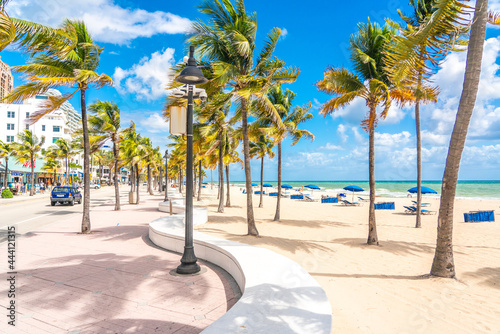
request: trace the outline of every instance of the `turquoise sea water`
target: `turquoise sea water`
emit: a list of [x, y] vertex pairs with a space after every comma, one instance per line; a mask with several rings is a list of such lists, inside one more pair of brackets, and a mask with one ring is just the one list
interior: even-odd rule
[[[493, 199], [500, 200], [500, 181], [458, 181], [456, 196], [460, 198]], [[283, 181], [282, 184], [288, 184], [296, 189], [309, 184], [314, 184], [321, 188], [321, 191], [337, 193], [338, 192], [347, 192], [342, 189], [349, 185], [356, 185], [362, 187], [365, 191], [356, 194], [364, 196], [369, 194], [369, 183], [366, 181]], [[406, 181], [376, 181], [376, 195], [390, 197], [407, 197], [408, 193], [407, 190], [416, 186], [416, 182]], [[439, 194], [427, 194], [423, 197], [440, 197], [442, 181], [423, 181], [421, 184], [434, 190]], [[238, 186], [244, 186], [244, 181], [230, 182]], [[276, 187], [277, 182], [268, 181], [263, 182], [268, 183]], [[253, 181], [256, 183], [260, 185], [260, 182]]]

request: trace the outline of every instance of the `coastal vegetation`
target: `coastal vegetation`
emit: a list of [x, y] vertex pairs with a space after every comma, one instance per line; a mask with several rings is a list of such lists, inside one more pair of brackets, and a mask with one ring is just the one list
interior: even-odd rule
[[[329, 66], [316, 84], [318, 90], [334, 96], [321, 106], [321, 112], [325, 117], [361, 98], [365, 101], [367, 113], [360, 126], [368, 133], [368, 163], [370, 196], [367, 245], [379, 245], [375, 212], [375, 130], [379, 121], [386, 118], [393, 103], [414, 105], [417, 145], [417, 204], [416, 227], [420, 227], [422, 165], [420, 117], [420, 104], [438, 101], [439, 89], [430, 80], [452, 51], [467, 50], [467, 65], [463, 90], [450, 143], [443, 180], [438, 221], [437, 245], [431, 271], [432, 276], [455, 277], [452, 236], [453, 224], [453, 209], [461, 157], [478, 89], [486, 23], [500, 24], [499, 14], [487, 11], [488, 0], [477, 0], [474, 8], [462, 1], [452, 0], [439, 1], [415, 0], [410, 3], [413, 9], [411, 16], [398, 13], [402, 22], [389, 21], [384, 25], [370, 21], [360, 23], [349, 41], [350, 66]], [[194, 158], [195, 162], [194, 188], [198, 187], [198, 200], [201, 200], [203, 178], [208, 170], [218, 169], [218, 213], [224, 213], [224, 207], [230, 207], [229, 169], [232, 164], [242, 163], [245, 173], [247, 235], [259, 237], [254, 215], [250, 160], [261, 159], [261, 194], [259, 207], [263, 206], [262, 188], [264, 158], [277, 156], [278, 194], [274, 221], [280, 221], [282, 169], [282, 146], [286, 139], [293, 145], [303, 138], [314, 140], [313, 132], [301, 128], [312, 116], [312, 103], [294, 107], [293, 102], [297, 94], [288, 88], [299, 78], [300, 71], [274, 55], [283, 31], [275, 26], [264, 38], [261, 50], [257, 50], [257, 14], [247, 12], [243, 0], [201, 1], [199, 11], [209, 20], [193, 22], [193, 32], [187, 42], [195, 47], [208, 82], [201, 87], [207, 91], [208, 102], [195, 102]], [[141, 173], [146, 179], [148, 193], [153, 194], [154, 182], [165, 173], [170, 180], [177, 180], [181, 193], [184, 178], [186, 147], [186, 139], [183, 135], [170, 136], [168, 140], [171, 151], [167, 170], [163, 170], [164, 162], [159, 147], [154, 147], [151, 139], [137, 133], [134, 122], [127, 128], [122, 128], [119, 107], [114, 101], [96, 101], [87, 108], [86, 91], [114, 84], [110, 77], [98, 71], [102, 49], [95, 43], [84, 22], [66, 19], [59, 28], [52, 28], [10, 17], [4, 10], [7, 1], [0, 1], [0, 50], [12, 44], [27, 54], [28, 64], [15, 67], [27, 82], [18, 87], [3, 101], [18, 102], [45, 93], [51, 87], [65, 87], [72, 91], [59, 97], [50, 96], [41, 109], [29, 118], [33, 124], [79, 93], [81, 106], [82, 128], [73, 141], [57, 140], [52, 148], [42, 152], [46, 161], [44, 170], [54, 174], [54, 181], [63, 160], [68, 183], [70, 159], [81, 148], [83, 153], [84, 199], [81, 233], [90, 233], [90, 174], [91, 160], [98, 165], [101, 179], [104, 165], [114, 172], [115, 210], [120, 210], [119, 181], [120, 168], [126, 168], [130, 173], [130, 192], [135, 194], [134, 204], [138, 204]], [[31, 195], [33, 195], [33, 164], [45, 139], [39, 139], [26, 129], [14, 144], [0, 142], [0, 158], [4, 158], [6, 165], [10, 156], [31, 163]], [[186, 105], [184, 100], [168, 97], [164, 115], [166, 120], [170, 120], [169, 107]], [[102, 149], [105, 142], [112, 142], [112, 152]], [[179, 63], [173, 71], [180, 71], [184, 65]], [[168, 88], [179, 87], [176, 82]]]

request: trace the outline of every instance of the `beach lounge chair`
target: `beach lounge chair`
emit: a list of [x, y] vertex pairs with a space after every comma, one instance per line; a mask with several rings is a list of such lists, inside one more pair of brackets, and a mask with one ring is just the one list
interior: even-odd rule
[[304, 196], [304, 200], [312, 202], [315, 201], [319, 201], [319, 199], [314, 197], [315, 196], [305, 194]]
[[[406, 209], [411, 210], [410, 212], [404, 211], [408, 213], [416, 214], [417, 210], [418, 209], [414, 206], [405, 206]], [[428, 215], [432, 214], [436, 214], [436, 211], [427, 210], [423, 209], [421, 209], [421, 214]]]
[[405, 210], [405, 213], [410, 214], [416, 214], [416, 208], [412, 206], [404, 206]]
[[342, 200], [342, 203], [347, 206], [360, 206], [361, 204], [357, 202], [350, 202], [347, 200]]
[[371, 199], [366, 199], [358, 196], [358, 199], [363, 202], [369, 202], [370, 200]]
[[[421, 203], [421, 206], [430, 206], [430, 203]], [[415, 207], [417, 205], [417, 201], [413, 201], [412, 199], [412, 203], [414, 203]]]

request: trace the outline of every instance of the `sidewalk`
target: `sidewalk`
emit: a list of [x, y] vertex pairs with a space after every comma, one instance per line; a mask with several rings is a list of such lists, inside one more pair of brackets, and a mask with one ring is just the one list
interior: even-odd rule
[[[107, 203], [91, 210], [92, 234], [80, 235], [81, 215], [76, 214], [67, 219], [50, 225], [30, 234], [18, 237], [16, 241], [16, 328], [7, 324], [8, 318], [3, 315], [0, 325], [0, 333], [68, 333], [72, 334], [101, 333], [198, 333], [226, 312], [238, 300], [239, 292], [231, 278], [219, 268], [200, 261], [201, 266], [207, 268], [207, 272], [197, 276], [184, 277], [174, 276], [168, 273], [179, 265], [181, 255], [165, 251], [154, 246], [148, 239], [148, 223], [165, 215], [156, 209], [163, 196], [151, 196], [141, 192], [141, 205], [128, 205], [122, 195], [122, 211], [113, 211], [114, 203]], [[0, 295], [8, 296], [8, 282], [2, 277], [0, 285]], [[5, 313], [9, 300], [2, 298], [0, 304]], [[0, 252], [7, 258], [7, 245], [3, 244]], [[1, 270], [6, 273], [7, 259], [0, 263]]]
[[0, 206], [9, 204], [35, 200], [46, 199], [50, 198], [50, 190], [46, 190], [45, 193], [37, 193], [33, 196], [30, 196], [29, 193], [22, 194], [18, 195], [14, 195], [14, 197], [12, 198], [1, 198], [0, 196]]

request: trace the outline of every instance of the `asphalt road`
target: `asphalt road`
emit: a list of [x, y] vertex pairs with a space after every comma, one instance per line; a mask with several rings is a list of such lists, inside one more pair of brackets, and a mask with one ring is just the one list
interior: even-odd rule
[[[83, 208], [83, 204], [76, 204], [73, 206], [57, 204], [54, 206], [50, 206], [50, 197], [41, 195], [40, 198], [34, 197], [24, 201], [0, 206], [0, 243], [4, 242], [6, 238], [6, 230], [8, 226], [15, 226], [17, 234], [24, 234], [37, 229], [42, 226], [47, 225], [73, 215], [81, 215]], [[91, 189], [91, 208], [97, 206], [114, 202], [114, 187], [104, 187], [101, 189]]]

